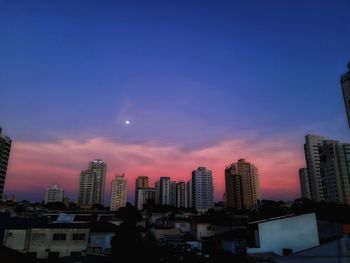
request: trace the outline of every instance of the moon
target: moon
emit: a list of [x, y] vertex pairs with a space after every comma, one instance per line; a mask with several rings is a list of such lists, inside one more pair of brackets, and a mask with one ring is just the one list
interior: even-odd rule
[[126, 125], [129, 125], [130, 123], [129, 119], [128, 121], [127, 119], [125, 122]]

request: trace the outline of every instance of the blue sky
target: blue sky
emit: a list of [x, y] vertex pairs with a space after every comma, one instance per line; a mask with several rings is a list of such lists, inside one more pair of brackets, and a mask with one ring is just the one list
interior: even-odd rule
[[[200, 148], [220, 141], [251, 136], [257, 141], [277, 137], [286, 137], [286, 144], [299, 144], [301, 149], [305, 133], [315, 133], [346, 141], [349, 136], [339, 79], [350, 59], [350, 2], [346, 1], [0, 1], [0, 87], [1, 91], [0, 124], [13, 139], [22, 142], [53, 142], [66, 138], [81, 139], [99, 137], [131, 143], [157, 142], [163, 144], [180, 145], [189, 149]], [[132, 122], [128, 127], [124, 123], [126, 118]]]

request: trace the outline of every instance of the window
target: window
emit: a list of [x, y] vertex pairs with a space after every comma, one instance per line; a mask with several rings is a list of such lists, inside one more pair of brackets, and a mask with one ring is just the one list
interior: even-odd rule
[[77, 234], [73, 234], [72, 239], [73, 240], [85, 240], [85, 234], [83, 233], [79, 233]]
[[56, 233], [54, 234], [53, 235], [53, 240], [55, 241], [66, 240], [66, 234]]
[[46, 240], [46, 234], [44, 233], [33, 233], [32, 236], [32, 240], [35, 241], [42, 241]]

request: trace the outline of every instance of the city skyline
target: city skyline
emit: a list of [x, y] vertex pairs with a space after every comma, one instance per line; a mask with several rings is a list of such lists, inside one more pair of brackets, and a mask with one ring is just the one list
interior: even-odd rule
[[246, 3], [242, 1], [231, 3], [192, 2], [175, 4], [152, 1], [147, 4], [112, 3], [83, 5], [80, 1], [64, 1], [57, 3], [33, 3], [20, 2], [0, 4], [0, 30], [2, 38], [0, 45], [1, 98], [0, 109], [0, 126], [13, 141], [5, 188], [7, 195], [16, 194], [17, 199], [43, 200], [44, 189], [58, 183], [70, 198], [76, 199], [80, 171], [86, 169], [86, 161], [98, 158], [108, 163], [104, 203], [109, 201], [109, 186], [116, 172], [125, 173], [128, 180], [128, 200], [133, 201], [134, 183], [136, 176], [148, 176], [152, 185], [159, 177], [169, 177], [174, 181], [188, 180], [193, 169], [201, 165], [213, 171], [216, 201], [221, 200], [224, 189], [224, 170], [227, 164], [242, 158], [252, 161], [259, 169], [261, 195], [263, 199], [291, 200], [300, 196], [298, 169], [305, 166], [302, 146], [304, 134], [319, 134], [347, 142], [349, 134], [339, 77], [346, 73], [350, 55], [348, 49], [350, 45], [348, 18], [349, 3], [325, 1], [321, 3], [277, 3], [273, 1]]

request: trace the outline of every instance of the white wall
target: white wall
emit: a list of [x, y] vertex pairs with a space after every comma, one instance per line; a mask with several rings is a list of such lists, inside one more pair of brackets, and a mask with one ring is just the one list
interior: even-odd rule
[[316, 217], [314, 213], [310, 213], [291, 217], [284, 218], [263, 222], [258, 224], [260, 247], [258, 248], [248, 248], [246, 252], [250, 254], [257, 253], [273, 252], [282, 256], [283, 253], [283, 248], [288, 248], [293, 250], [293, 253], [310, 248], [314, 247], [319, 245], [318, 231]]
[[4, 236], [3, 245], [14, 250], [22, 252], [26, 252], [25, 251], [27, 244], [27, 229], [11, 229], [5, 231]]

